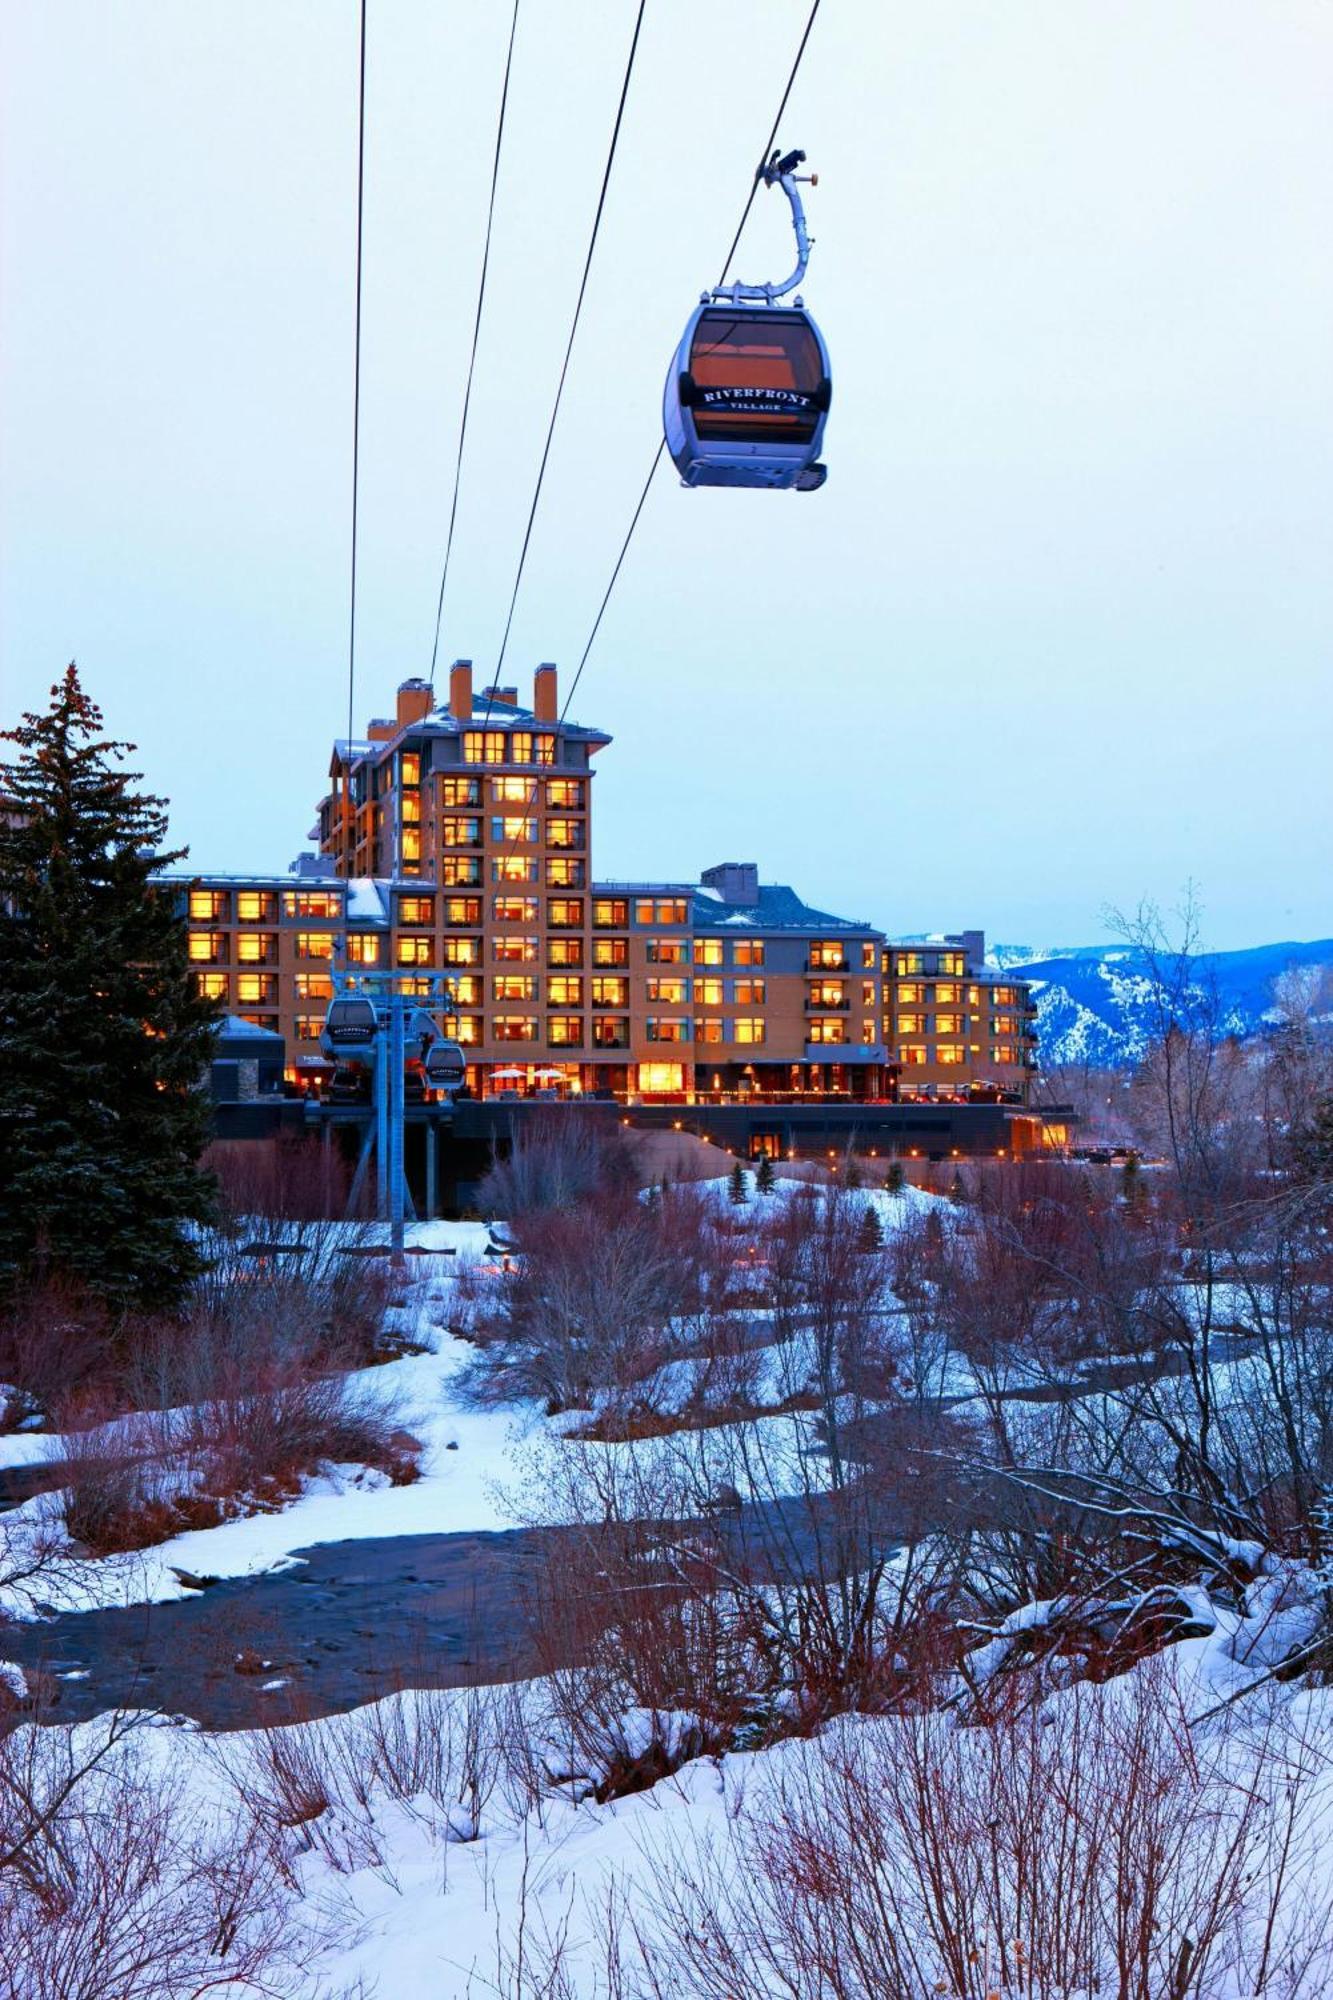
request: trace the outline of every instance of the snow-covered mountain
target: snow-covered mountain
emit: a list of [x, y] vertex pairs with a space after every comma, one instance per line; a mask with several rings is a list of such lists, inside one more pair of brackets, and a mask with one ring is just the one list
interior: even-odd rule
[[[1140, 1057], [1153, 1030], [1152, 984], [1143, 954], [1125, 945], [1037, 949], [1001, 944], [990, 953], [991, 962], [1002, 969], [1019, 970], [1033, 984], [1038, 1007], [1039, 1054], [1044, 1068], [1084, 1062], [1117, 1066]], [[1201, 955], [1193, 964], [1200, 1005], [1207, 1004], [1222, 1030], [1244, 1037], [1264, 1032], [1283, 1017], [1282, 998], [1302, 1000], [1315, 1014], [1333, 1014], [1333, 938], [1307, 942], [1284, 941], [1240, 951]]]

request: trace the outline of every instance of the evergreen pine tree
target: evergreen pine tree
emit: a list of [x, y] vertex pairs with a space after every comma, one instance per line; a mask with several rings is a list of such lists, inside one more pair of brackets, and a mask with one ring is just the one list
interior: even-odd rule
[[865, 1182], [864, 1171], [857, 1155], [849, 1151], [846, 1160], [846, 1172], [844, 1184], [848, 1190], [857, 1191], [864, 1187]]
[[737, 1160], [729, 1177], [729, 1198], [733, 1205], [745, 1205], [748, 1200], [745, 1172], [741, 1162]]
[[875, 1253], [883, 1249], [884, 1233], [878, 1212], [873, 1203], [868, 1203], [864, 1208], [858, 1232], [858, 1249], [865, 1253]]
[[756, 1191], [761, 1195], [767, 1196], [773, 1192], [776, 1184], [776, 1175], [771, 1157], [765, 1154], [760, 1157], [756, 1172]]
[[890, 1162], [886, 1171], [884, 1186], [887, 1193], [896, 1197], [903, 1192], [906, 1182], [904, 1170], [900, 1162], [895, 1159]]
[[85, 696], [72, 663], [43, 714], [30, 713], [0, 739], [17, 746], [18, 758], [0, 768], [7, 809], [0, 821], [0, 1288], [48, 1273], [70, 1277], [117, 1307], [171, 1308], [200, 1262], [188, 1228], [211, 1214], [213, 1183], [197, 1164], [210, 1124], [204, 1077], [217, 1010], [192, 992], [184, 918], [153, 876], [187, 851], [163, 851], [167, 825], [164, 800], [133, 790], [141, 774], [119, 768], [131, 746], [103, 738], [101, 711]]

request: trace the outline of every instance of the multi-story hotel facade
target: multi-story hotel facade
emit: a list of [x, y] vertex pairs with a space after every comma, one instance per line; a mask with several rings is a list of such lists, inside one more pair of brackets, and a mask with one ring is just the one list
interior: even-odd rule
[[280, 877], [209, 876], [183, 883], [195, 980], [232, 1015], [285, 1037], [287, 1082], [314, 1088], [326, 1073], [317, 1038], [337, 978], [375, 970], [428, 995], [427, 974], [446, 974], [453, 994], [441, 1025], [464, 1049], [474, 1096], [536, 1091], [624, 1098], [896, 1097], [1025, 1101], [1035, 1063], [1034, 1007], [1024, 983], [986, 969], [982, 932], [895, 942], [873, 926], [809, 908], [791, 888], [761, 884], [754, 863], [720, 863], [695, 883], [603, 881], [592, 877], [593, 761], [612, 739], [561, 716], [555, 666], [537, 668], [531, 707], [520, 706], [513, 686], [474, 691], [470, 664], [454, 665], [445, 704], [417, 679], [400, 685], [394, 718], [371, 721], [363, 740], [336, 742], [310, 853]]

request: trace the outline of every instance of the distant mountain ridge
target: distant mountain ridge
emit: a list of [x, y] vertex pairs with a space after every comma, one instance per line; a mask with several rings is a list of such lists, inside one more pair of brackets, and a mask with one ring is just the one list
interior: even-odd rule
[[[987, 957], [999, 969], [1018, 970], [1033, 984], [1038, 1010], [1039, 1056], [1044, 1069], [1075, 1063], [1116, 1066], [1135, 1061], [1144, 1053], [1152, 1028], [1152, 984], [1144, 955], [1129, 945], [1111, 944], [1062, 948], [997, 945]], [[1198, 990], [1214, 992], [1223, 1031], [1245, 1038], [1266, 1032], [1282, 1017], [1276, 1002], [1279, 983], [1295, 974], [1314, 1012], [1333, 1016], [1333, 938], [1313, 941], [1283, 941], [1238, 951], [1203, 954], [1195, 961]]]

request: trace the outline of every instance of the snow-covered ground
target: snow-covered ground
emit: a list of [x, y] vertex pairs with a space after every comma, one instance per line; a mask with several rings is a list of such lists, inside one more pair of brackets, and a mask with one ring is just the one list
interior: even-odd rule
[[[680, 2000], [732, 1991], [699, 1974], [727, 1940], [709, 1938], [710, 1916], [699, 1903], [686, 1959], [671, 1936], [671, 1900], [735, 1896], [762, 1917], [764, 1885], [747, 1874], [758, 1829], [809, 1822], [810, 1805], [841, 1800], [842, 1773], [920, 1749], [920, 1725], [889, 1717], [842, 1716], [812, 1738], [688, 1761], [645, 1792], [599, 1804], [588, 1793], [594, 1765], [561, 1738], [550, 1684], [398, 1695], [351, 1714], [266, 1732], [213, 1737], [188, 1725], [160, 1723], [129, 1735], [115, 1756], [199, 1827], [224, 1822], [240, 1797], [281, 1845], [292, 1924], [308, 1919], [324, 1942], [303, 1976], [276, 1989], [302, 2000], [333, 1992], [402, 2000], [558, 1991], [569, 2000], [604, 2000], [613, 1932], [633, 1965], [638, 1934], [660, 1941]], [[1162, 1903], [1150, 1951], [1163, 1960], [1162, 1980], [1144, 1990], [1167, 1993], [1181, 1936], [1202, 1913], [1186, 1849], [1192, 1844], [1222, 1868], [1238, 1857], [1239, 1906], [1250, 1913], [1218, 1955], [1206, 2000], [1235, 2000], [1249, 1992], [1242, 1952], [1262, 1949], [1267, 1897], [1284, 1874], [1276, 1938], [1300, 1934], [1308, 1961], [1298, 1979], [1278, 1952], [1264, 1990], [1288, 2000], [1317, 2000], [1330, 1967], [1328, 1838], [1333, 1831], [1333, 1699], [1324, 1691], [1252, 1691], [1248, 1712], [1226, 1702], [1258, 1678], [1235, 1620], [1207, 1638], [1186, 1641], [1107, 1687], [1055, 1690], [1042, 1701], [1038, 1729], [1014, 1734], [1003, 1796], [966, 1833], [983, 1841], [1023, 1795], [1011, 1759], [1043, 1756], [1068, 1780], [1080, 1759], [1099, 1768], [1083, 1781], [1117, 1790], [1099, 1802], [1120, 1829], [1131, 1787], [1118, 1785], [1119, 1748], [1144, 1740], [1142, 1718], [1117, 1732], [1116, 1714], [1147, 1716], [1147, 1757], [1166, 1754], [1157, 1795], [1177, 1785], [1177, 1845], [1154, 1856]], [[653, 1739], [688, 1750], [689, 1718], [630, 1710], [607, 1731], [606, 1753], [634, 1752]], [[1060, 1879], [1036, 1871], [1013, 1897], [1017, 1925], [1031, 1923], [1035, 1950], [1059, 1948], [1032, 1910]], [[1144, 1884], [1107, 1855], [1103, 1923], [1113, 1928], [1116, 1894], [1133, 1904]], [[969, 1733], [939, 1714], [947, 1770], [965, 1777]], [[985, 1932], [984, 1913], [966, 1907], [967, 1861], [951, 1854], [945, 1893], [962, 1896], [961, 1920]], [[1015, 1986], [988, 1979], [974, 1989], [1014, 1996], [1057, 1989], [1020, 1978]], [[1089, 1827], [1053, 1825], [1062, 1848], [1089, 1842]], [[881, 1867], [904, 1835], [886, 1811]], [[828, 1878], [830, 1936], [847, 1919]], [[890, 1990], [853, 1981], [846, 1988], [807, 1983], [796, 1992]], [[1271, 1608], [1258, 1601], [1249, 1626], [1272, 1633]], [[74, 1748], [88, 1750], [103, 1723], [73, 1731]], [[525, 1732], [531, 1763], [513, 1763], [515, 1734]], [[925, 1923], [917, 1946], [928, 1958], [935, 1941]], [[545, 1984], [553, 1956], [559, 1958], [562, 1984]], [[1271, 1840], [1272, 1827], [1289, 1829], [1285, 1853]], [[961, 1990], [941, 1976], [932, 1989], [946, 1997]], [[1251, 1833], [1237, 1830], [1258, 1801]], [[976, 1731], [983, 1784], [987, 1748]]]
[[[403, 1304], [388, 1311], [389, 1328], [423, 1349], [350, 1378], [372, 1398], [391, 1399], [403, 1427], [420, 1445], [419, 1476], [412, 1484], [394, 1486], [384, 1474], [356, 1466], [333, 1466], [307, 1481], [300, 1495], [283, 1508], [180, 1534], [136, 1555], [104, 1558], [42, 1581], [42, 1600], [64, 1611], [171, 1600], [192, 1594], [191, 1579], [256, 1576], [300, 1559], [295, 1552], [329, 1542], [410, 1535], [492, 1531], [515, 1527], [536, 1514], [548, 1523], [560, 1519], [557, 1481], [546, 1478], [550, 1454], [582, 1420], [577, 1412], [552, 1422], [532, 1407], [491, 1411], [469, 1407], [457, 1390], [473, 1350], [445, 1332], [451, 1291], [461, 1266], [482, 1263], [491, 1234], [485, 1224], [437, 1221], [408, 1227], [409, 1269]], [[762, 1457], [761, 1491], [768, 1498], [818, 1484], [822, 1477], [812, 1417], [800, 1414], [708, 1429], [674, 1445], [670, 1438], [595, 1447], [613, 1471], [620, 1464], [648, 1491], [652, 1465], [688, 1451], [694, 1481], [746, 1488], [746, 1467]], [[798, 1390], [807, 1372], [798, 1343], [762, 1356], [762, 1391], [776, 1402]], [[952, 1204], [908, 1187], [897, 1196], [867, 1191], [861, 1198], [878, 1208], [887, 1233], [934, 1205], [952, 1213]], [[60, 1436], [19, 1432], [0, 1437], [0, 1466], [26, 1465], [63, 1456]], [[10, 1536], [39, 1531], [57, 1517], [62, 1496], [47, 1492], [4, 1516]], [[737, 1214], [750, 1219], [804, 1187], [805, 1183], [781, 1181], [772, 1197], [757, 1198], [749, 1175], [750, 1203]], [[6, 1607], [21, 1616], [33, 1616], [27, 1596], [9, 1592]], [[727, 1183], [704, 1183], [720, 1209], [730, 1211]]]

